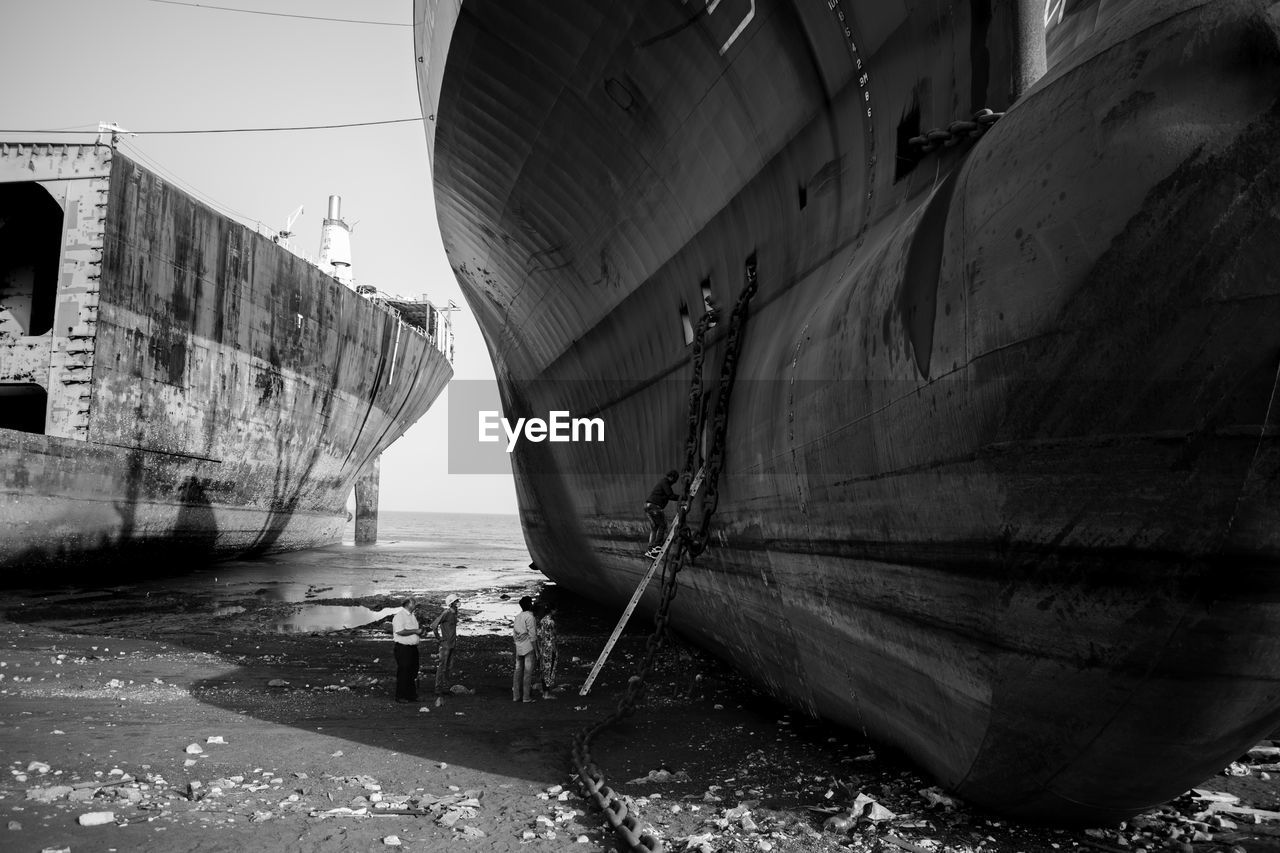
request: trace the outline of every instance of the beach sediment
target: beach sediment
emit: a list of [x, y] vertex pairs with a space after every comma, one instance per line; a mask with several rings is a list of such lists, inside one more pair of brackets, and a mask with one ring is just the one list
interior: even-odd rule
[[[344, 600], [317, 586], [303, 602], [282, 602], [249, 590], [238, 599], [187, 591], [7, 592], [0, 597], [0, 750], [8, 770], [0, 780], [6, 850], [138, 851], [436, 849], [455, 844], [479, 850], [612, 850], [617, 845], [602, 818], [578, 795], [568, 766], [573, 733], [611, 712], [644, 647], [648, 626], [638, 619], [623, 635], [589, 696], [577, 692], [618, 616], [559, 592], [561, 648], [556, 699], [513, 704], [510, 699], [510, 642], [497, 615], [530, 587], [523, 581], [507, 587], [465, 591], [453, 692], [439, 708], [432, 701], [434, 642], [424, 642], [418, 704], [396, 705], [389, 633], [380, 625], [310, 633], [277, 631], [287, 608], [390, 605], [401, 591]], [[1221, 810], [1206, 814], [1213, 802], [1185, 798], [1124, 827], [1052, 828], [1019, 825], [954, 802], [889, 750], [790, 711], [756, 692], [741, 677], [678, 641], [660, 653], [645, 700], [636, 714], [597, 738], [592, 753], [613, 785], [671, 850], [816, 851], [853, 849], [1045, 851], [1071, 849], [1273, 850], [1280, 839], [1269, 812], [1280, 804], [1276, 783], [1262, 770], [1208, 780], [1204, 788], [1222, 792]]]

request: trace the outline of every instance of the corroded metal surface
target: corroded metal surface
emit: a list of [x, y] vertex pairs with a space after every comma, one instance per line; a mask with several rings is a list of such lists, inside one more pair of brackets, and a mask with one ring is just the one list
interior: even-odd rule
[[5, 331], [6, 348], [32, 345], [51, 355], [25, 379], [48, 387], [49, 401], [43, 435], [0, 428], [0, 567], [10, 574], [52, 566], [60, 573], [155, 552], [189, 561], [309, 547], [337, 541], [347, 520], [345, 503], [361, 470], [429, 408], [453, 373], [448, 360], [427, 336], [268, 239], [206, 208], [121, 154], [102, 146], [63, 146], [52, 154], [36, 146], [5, 146], [1, 175], [6, 182], [37, 180], [65, 205], [61, 270], [53, 329], [33, 338]]
[[[512, 457], [526, 534], [536, 564], [558, 583], [621, 605], [645, 570], [643, 495], [682, 455], [690, 371], [684, 325], [701, 314], [706, 287], [719, 305], [735, 300], [750, 256], [760, 277], [729, 414], [728, 445], [710, 548], [682, 578], [673, 624], [800, 708], [861, 728], [905, 750], [961, 797], [1023, 818], [1089, 822], [1119, 819], [1179, 794], [1280, 725], [1280, 455], [1276, 439], [1280, 312], [1280, 49], [1274, 5], [1252, 0], [1105, 0], [1053, 6], [1045, 76], [1025, 86], [1036, 64], [1023, 4], [922, 2], [520, 3], [416, 3], [420, 80], [443, 243], [493, 356], [509, 419], [564, 408], [602, 415], [611, 430], [605, 445], [519, 444]], [[910, 141], [986, 110], [1002, 116], [979, 136], [956, 134], [928, 150]], [[718, 364], [725, 341], [713, 330], [707, 358]]]
[[380, 459], [375, 457], [365, 467], [356, 481], [354, 490], [355, 504], [354, 512], [355, 532], [355, 541], [358, 545], [377, 542], [380, 471]]

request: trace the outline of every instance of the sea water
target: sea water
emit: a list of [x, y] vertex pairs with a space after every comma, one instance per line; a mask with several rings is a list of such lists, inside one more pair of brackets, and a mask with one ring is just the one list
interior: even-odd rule
[[[444, 597], [453, 592], [462, 596], [459, 634], [499, 633], [508, 630], [520, 595], [536, 595], [545, 578], [532, 568], [517, 515], [384, 511], [379, 512], [377, 542], [357, 545], [354, 541], [354, 523], [348, 525], [342, 544], [251, 559], [225, 561], [173, 579], [153, 581], [153, 587], [214, 592], [214, 607], [237, 608], [249, 595], [263, 601], [295, 604], [276, 622], [276, 630], [287, 633], [332, 630], [369, 624], [395, 611], [399, 599], [411, 595], [417, 600], [420, 614], [431, 618], [442, 609]], [[380, 597], [388, 607], [366, 607], [368, 597]]]

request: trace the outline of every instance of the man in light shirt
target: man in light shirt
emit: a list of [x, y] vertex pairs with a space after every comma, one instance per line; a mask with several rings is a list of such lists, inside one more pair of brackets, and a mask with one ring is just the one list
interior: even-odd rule
[[394, 655], [397, 669], [395, 698], [398, 703], [417, 702], [417, 680], [419, 665], [419, 648], [420, 627], [414, 611], [416, 599], [409, 597], [404, 600], [401, 608], [393, 615], [392, 626], [394, 645]]
[[445, 696], [449, 691], [447, 681], [451, 674], [460, 599], [457, 594], [450, 594], [445, 598], [444, 609], [432, 624], [431, 629], [439, 642], [435, 681], [436, 707], [442, 707]]
[[513, 624], [513, 637], [515, 644], [515, 658], [512, 687], [513, 701], [532, 702], [531, 692], [533, 673], [537, 665], [535, 650], [537, 638], [537, 626], [531, 597], [525, 596], [518, 601], [522, 611], [516, 615]]

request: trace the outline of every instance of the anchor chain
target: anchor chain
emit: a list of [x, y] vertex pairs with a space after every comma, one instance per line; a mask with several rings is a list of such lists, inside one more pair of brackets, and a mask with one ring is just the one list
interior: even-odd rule
[[702, 417], [702, 397], [703, 393], [702, 378], [703, 363], [705, 352], [704, 339], [706, 332], [716, 321], [716, 311], [712, 309], [705, 312], [698, 321], [692, 345], [692, 358], [693, 372], [689, 389], [688, 433], [686, 441], [684, 496], [681, 503], [687, 505], [689, 501], [690, 477], [695, 468], [698, 449], [698, 438]]
[[702, 489], [700, 525], [696, 533], [689, 533], [688, 527], [681, 526], [680, 537], [692, 561], [706, 549], [709, 533], [710, 520], [718, 505], [718, 481], [724, 458], [724, 439], [727, 428], [730, 395], [735, 380], [743, 327], [747, 317], [749, 303], [757, 288], [757, 267], [754, 255], [746, 265], [746, 285], [732, 311], [721, 370], [719, 393], [712, 419], [712, 439], [706, 463], [707, 468]]
[[917, 147], [921, 153], [928, 153], [941, 146], [952, 147], [965, 138], [979, 138], [997, 121], [1004, 116], [1004, 112], [997, 112], [984, 108], [974, 113], [971, 120], [959, 120], [951, 122], [946, 128], [935, 128], [909, 139], [908, 144]]
[[[581, 796], [590, 800], [601, 810], [618, 838], [630, 853], [665, 853], [662, 841], [651, 833], [643, 831], [637, 818], [620, 795], [605, 784], [605, 777], [592, 758], [590, 747], [595, 736], [634, 712], [636, 704], [643, 696], [647, 677], [667, 633], [670, 606], [677, 590], [676, 578], [686, 559], [692, 562], [693, 555], [687, 546], [694, 536], [687, 531], [686, 520], [690, 498], [690, 482], [686, 479], [683, 498], [673, 523], [679, 524], [679, 534], [672, 543], [673, 552], [664, 557], [663, 576], [659, 605], [654, 616], [654, 630], [646, 640], [646, 652], [636, 672], [629, 678], [622, 697], [609, 715], [573, 736], [572, 763], [581, 787]], [[741, 328], [747, 317], [746, 305], [756, 290], [756, 266], [754, 256], [747, 264], [747, 284], [732, 313], [721, 373], [721, 384], [713, 425], [713, 437], [702, 488], [713, 490], [723, 461], [723, 441], [727, 426], [728, 396], [734, 380], [742, 336]], [[686, 446], [686, 472], [691, 472], [697, 453], [697, 437], [701, 423], [703, 342], [706, 330], [715, 322], [709, 310], [700, 320], [695, 335], [693, 357], [694, 374], [691, 382], [689, 420], [690, 431]], [[706, 502], [704, 490], [703, 515], [698, 536], [704, 547], [711, 514], [715, 511], [716, 501]]]

